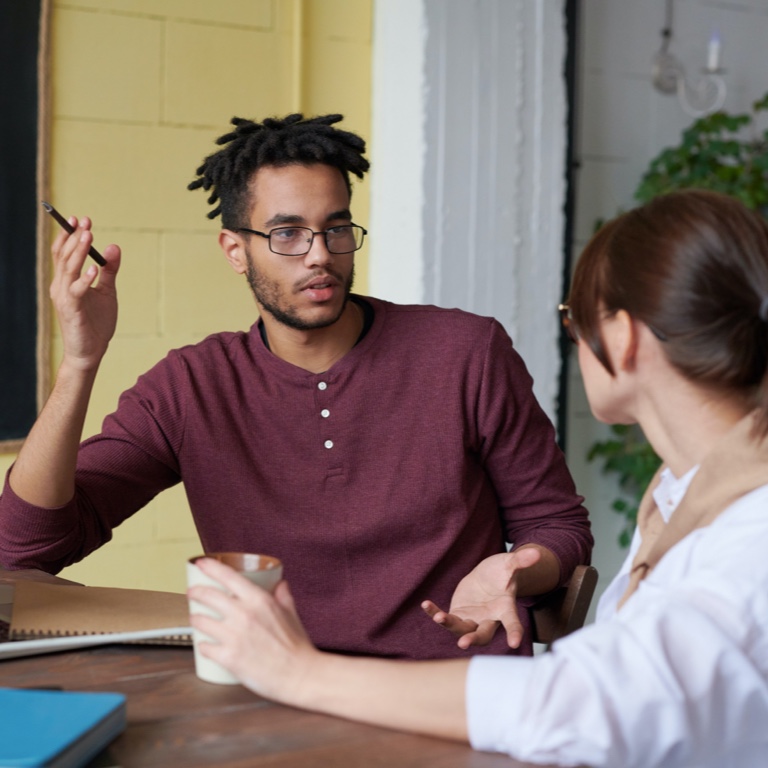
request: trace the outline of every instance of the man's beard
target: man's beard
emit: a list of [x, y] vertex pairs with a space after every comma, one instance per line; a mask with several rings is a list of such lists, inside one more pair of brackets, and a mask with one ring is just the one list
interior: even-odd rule
[[325, 268], [324, 272], [332, 276], [344, 285], [344, 299], [338, 313], [334, 317], [313, 321], [308, 321], [301, 318], [295, 306], [283, 302], [284, 306], [280, 304], [281, 295], [280, 288], [277, 283], [270, 281], [258, 272], [254, 266], [253, 261], [248, 252], [246, 278], [256, 300], [263, 312], [268, 312], [278, 322], [293, 329], [303, 331], [326, 327], [335, 324], [345, 309], [352, 287], [354, 279], [354, 265], [349, 276], [346, 282], [339, 274]]

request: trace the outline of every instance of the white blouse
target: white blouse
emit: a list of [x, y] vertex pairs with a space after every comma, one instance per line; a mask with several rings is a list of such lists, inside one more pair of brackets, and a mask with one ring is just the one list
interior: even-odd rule
[[[593, 768], [762, 768], [768, 764], [768, 485], [739, 498], [708, 527], [695, 530], [668, 552], [618, 612], [615, 608], [627, 585], [629, 569], [640, 540], [636, 533], [626, 562], [601, 599], [595, 623], [555, 643], [551, 652], [532, 658], [479, 656], [472, 659], [467, 679], [467, 713], [471, 744], [477, 749], [506, 752], [519, 759], [570, 766], [587, 765]], [[678, 480], [668, 472], [653, 495], [660, 511], [668, 518], [682, 498], [696, 469]]]

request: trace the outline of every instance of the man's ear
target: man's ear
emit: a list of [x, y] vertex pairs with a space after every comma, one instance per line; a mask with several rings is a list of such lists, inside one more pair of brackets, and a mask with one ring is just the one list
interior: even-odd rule
[[219, 244], [227, 260], [234, 271], [239, 274], [244, 274], [247, 270], [248, 264], [245, 246], [245, 242], [243, 236], [228, 229], [222, 229], [218, 236]]
[[610, 347], [611, 345], [612, 359], [616, 365], [618, 370], [629, 371], [634, 369], [636, 361], [638, 341], [638, 332], [637, 325], [626, 310], [619, 310], [612, 319], [610, 330], [611, 336]]

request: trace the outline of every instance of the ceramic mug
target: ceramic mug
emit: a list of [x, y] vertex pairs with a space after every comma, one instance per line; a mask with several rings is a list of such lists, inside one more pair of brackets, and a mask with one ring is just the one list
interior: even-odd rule
[[[189, 587], [201, 585], [213, 587], [225, 592], [229, 592], [221, 584], [203, 573], [196, 564], [197, 560], [205, 558], [215, 559], [231, 567], [253, 583], [271, 592], [282, 578], [283, 568], [280, 560], [271, 556], [247, 553], [229, 552], [218, 552], [192, 557], [187, 560], [187, 583]], [[215, 642], [209, 637], [193, 627], [193, 643], [196, 675], [201, 679], [207, 682], [223, 684], [235, 684], [239, 682], [230, 672], [217, 663], [201, 654], [198, 649], [199, 642]], [[194, 600], [189, 600], [190, 614], [198, 613], [220, 618], [218, 613]]]

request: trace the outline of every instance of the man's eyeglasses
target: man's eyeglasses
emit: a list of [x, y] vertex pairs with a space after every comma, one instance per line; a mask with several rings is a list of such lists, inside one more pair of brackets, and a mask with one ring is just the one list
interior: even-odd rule
[[[558, 304], [558, 310], [560, 314], [562, 325], [570, 341], [574, 343], [578, 343], [580, 339], [580, 335], [577, 327], [573, 319], [572, 311], [569, 304], [565, 303]], [[660, 342], [668, 342], [668, 336], [652, 326], [646, 324], [649, 329]]]
[[329, 252], [335, 254], [346, 254], [359, 250], [362, 246], [367, 231], [362, 226], [351, 224], [347, 225], [336, 226], [317, 232], [305, 227], [288, 226], [275, 228], [266, 233], [246, 228], [238, 228], [237, 232], [246, 232], [268, 239], [270, 251], [279, 255], [292, 256], [301, 256], [307, 254], [311, 248], [316, 234], [324, 237], [326, 247]]

